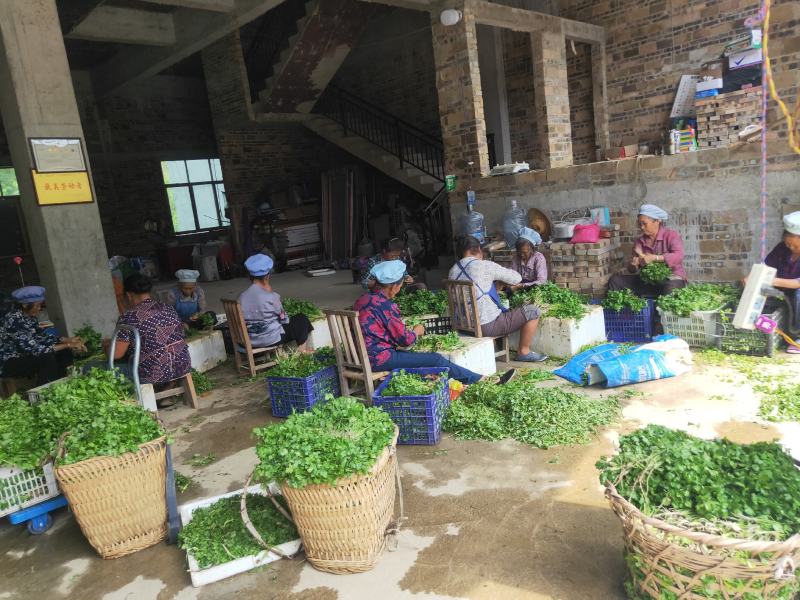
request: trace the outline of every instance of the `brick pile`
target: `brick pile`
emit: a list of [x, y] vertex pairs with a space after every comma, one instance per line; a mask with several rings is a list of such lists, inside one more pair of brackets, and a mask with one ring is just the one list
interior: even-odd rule
[[550, 245], [552, 269], [552, 279], [557, 284], [577, 292], [595, 297], [604, 297], [609, 278], [622, 268], [624, 256], [621, 247], [619, 232], [613, 232], [611, 239], [601, 239], [596, 243], [573, 244], [568, 242], [556, 242]]
[[739, 141], [738, 133], [749, 125], [760, 121], [761, 105], [761, 86], [728, 93], [696, 101], [698, 132], [698, 143], [700, 148], [710, 148], [727, 147]]

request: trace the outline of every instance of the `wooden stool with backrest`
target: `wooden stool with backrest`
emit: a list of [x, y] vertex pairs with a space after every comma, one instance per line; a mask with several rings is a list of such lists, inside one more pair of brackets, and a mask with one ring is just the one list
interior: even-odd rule
[[342, 395], [347, 396], [351, 395], [349, 380], [355, 380], [363, 383], [367, 401], [371, 402], [375, 382], [387, 377], [388, 372], [373, 372], [371, 367], [359, 321], [359, 315], [358, 311], [340, 310], [325, 310], [332, 341], [336, 356]]
[[279, 345], [261, 348], [253, 348], [243, 315], [240, 303], [236, 300], [223, 299], [222, 303], [226, 315], [234, 351], [235, 367], [238, 373], [254, 377], [258, 371], [272, 367], [276, 364], [276, 357]]
[[[478, 338], [485, 337], [482, 333], [477, 307], [477, 298], [476, 289], [472, 281], [458, 280], [443, 280], [443, 285], [447, 293], [451, 326], [454, 331], [470, 333]], [[500, 341], [500, 350], [495, 352], [495, 357], [501, 357], [504, 362], [510, 362], [510, 346], [508, 336], [503, 336], [492, 338]]]

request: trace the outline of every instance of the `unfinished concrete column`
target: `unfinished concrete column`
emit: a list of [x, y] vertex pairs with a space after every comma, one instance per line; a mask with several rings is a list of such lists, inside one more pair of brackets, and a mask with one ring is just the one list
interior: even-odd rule
[[608, 108], [607, 91], [606, 58], [606, 49], [605, 42], [591, 45], [592, 74], [593, 90], [594, 125], [597, 150], [596, 161], [602, 161], [606, 150], [609, 146]]
[[55, 0], [26, 0], [22, 2], [0, 2], [0, 108], [18, 181], [22, 207], [33, 252], [42, 283], [47, 289], [48, 312], [62, 333], [72, 332], [84, 323], [89, 323], [109, 334], [117, 313], [111, 276], [107, 264], [108, 257], [97, 202], [83, 204], [38, 206], [31, 177], [32, 161], [28, 141], [30, 137], [84, 138], [57, 12]]
[[553, 168], [570, 166], [573, 162], [565, 38], [563, 31], [559, 30], [542, 30], [531, 33], [535, 95], [535, 104], [537, 120], [537, 134], [544, 153], [542, 168]]
[[[465, 178], [479, 177], [488, 174], [489, 166], [483, 103], [480, 75], [476, 26], [472, 12], [461, 7], [463, 17], [454, 26], [444, 26], [440, 23], [438, 10], [432, 13], [432, 34], [440, 117], [445, 157], [445, 173], [458, 175], [463, 184]], [[470, 162], [474, 163], [471, 167], [463, 165]]]

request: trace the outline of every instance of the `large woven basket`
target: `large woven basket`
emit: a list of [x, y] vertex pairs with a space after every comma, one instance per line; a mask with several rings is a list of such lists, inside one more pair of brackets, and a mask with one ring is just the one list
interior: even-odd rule
[[140, 446], [138, 451], [114, 457], [96, 457], [73, 464], [55, 467], [56, 478], [82, 531], [89, 542], [103, 558], [118, 558], [151, 546], [165, 539], [167, 532], [166, 481], [166, 435]]
[[384, 549], [394, 510], [396, 489], [395, 480], [397, 466], [396, 447], [398, 431], [395, 426], [394, 438], [377, 459], [375, 464], [367, 474], [348, 477], [330, 485], [311, 485], [301, 488], [293, 488], [284, 484], [280, 486], [301, 537], [308, 560], [318, 570], [339, 574], [357, 573], [371, 570], [378, 561]]
[[728, 600], [793, 598], [798, 584], [794, 570], [800, 566], [800, 533], [784, 541], [771, 542], [736, 539], [688, 530], [645, 515], [628, 501], [621, 497], [614, 486], [608, 483], [605, 492], [613, 510], [622, 521], [626, 555], [635, 595], [641, 598], [678, 598], [682, 600], [700, 600], [712, 597]]

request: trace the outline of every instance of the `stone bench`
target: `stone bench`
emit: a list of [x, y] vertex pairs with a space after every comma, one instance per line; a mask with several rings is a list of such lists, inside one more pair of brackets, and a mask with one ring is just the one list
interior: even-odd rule
[[[532, 350], [554, 357], [569, 358], [577, 354], [581, 347], [606, 341], [605, 324], [602, 306], [589, 306], [586, 315], [578, 322], [574, 319], [559, 319], [551, 317], [542, 318], [531, 345]], [[511, 349], [516, 350], [519, 344], [519, 332], [509, 335], [509, 341]]]

